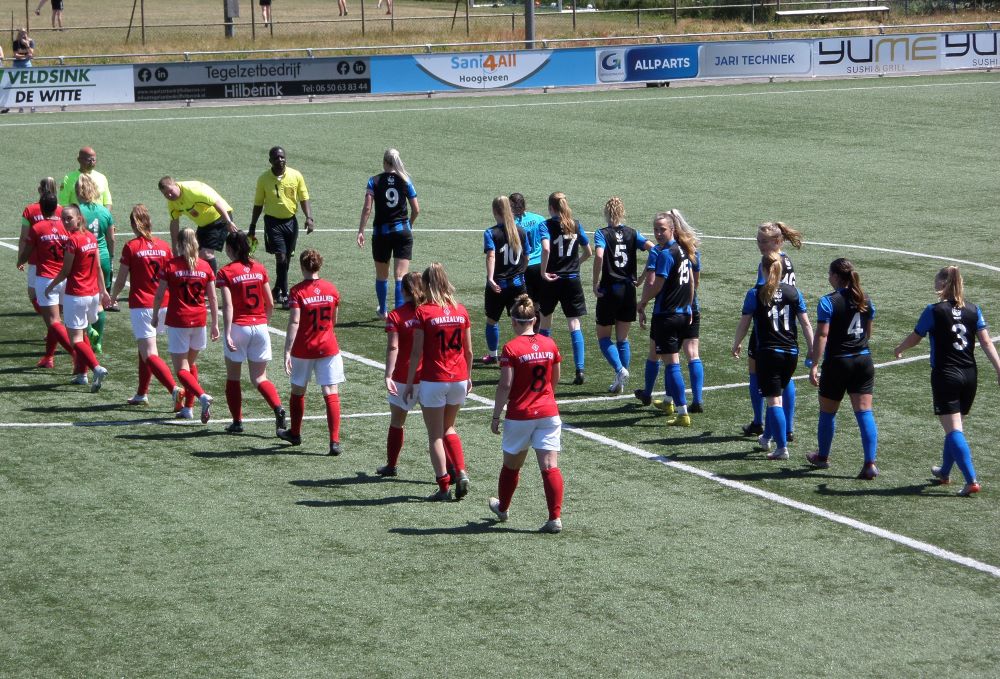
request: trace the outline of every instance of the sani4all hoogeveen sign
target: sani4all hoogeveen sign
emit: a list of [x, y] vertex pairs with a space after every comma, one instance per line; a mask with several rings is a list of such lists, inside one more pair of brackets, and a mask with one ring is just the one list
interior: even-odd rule
[[133, 103], [132, 66], [82, 66], [78, 67], [45, 67], [6, 69], [0, 70], [0, 107], [38, 107], [119, 103]]
[[513, 51], [509, 52], [474, 53], [464, 54], [418, 55], [414, 57], [419, 68], [429, 76], [442, 83], [465, 89], [487, 89], [508, 87], [516, 84], [530, 77], [544, 67], [550, 59], [551, 51]]

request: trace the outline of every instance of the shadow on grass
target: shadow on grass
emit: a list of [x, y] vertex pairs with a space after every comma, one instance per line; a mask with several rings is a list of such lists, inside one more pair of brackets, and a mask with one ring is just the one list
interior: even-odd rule
[[61, 405], [48, 407], [40, 406], [24, 408], [25, 412], [31, 412], [44, 414], [59, 413], [97, 413], [117, 411], [129, 408], [134, 412], [136, 407], [130, 407], [123, 403], [80, 405]]
[[27, 352], [25, 353], [6, 353], [0, 354], [0, 360], [5, 360], [26, 359], [30, 360], [30, 365], [25, 362], [25, 365], [10, 369], [6, 369], [1, 372], [15, 372], [27, 370], [36, 371], [40, 372], [52, 369], [44, 368], [38, 368], [35, 364], [40, 358], [40, 352]]
[[[713, 436], [713, 431], [704, 431], [700, 434], [691, 433], [686, 436], [672, 436], [668, 438], [647, 439], [639, 443], [650, 445], [677, 446], [696, 444], [708, 444], [729, 443], [743, 440], [742, 437], [733, 435]], [[694, 460], [703, 459], [707, 460], [718, 459], [728, 459], [744, 458], [751, 454], [752, 450], [729, 454], [725, 456], [686, 457], [683, 459]], [[685, 430], [670, 428], [664, 426], [664, 430], [673, 433], [679, 433]]]
[[819, 495], [830, 496], [841, 496], [845, 497], [856, 496], [891, 497], [904, 496], [921, 496], [929, 498], [946, 498], [955, 497], [954, 493], [945, 491], [929, 493], [924, 491], [940, 489], [940, 485], [932, 482], [887, 488], [867, 486], [849, 490], [836, 490], [829, 488], [827, 484], [820, 484], [815, 492]]
[[382, 477], [358, 471], [352, 476], [338, 478], [310, 480], [312, 479], [295, 480], [288, 482], [292, 485], [305, 488], [332, 488], [368, 484], [395, 484], [424, 485], [436, 486], [436, 482], [411, 479], [404, 479], [397, 477]]
[[[70, 385], [67, 379], [66, 383], [62, 381], [44, 384], [22, 385], [5, 386], [3, 389], [5, 393], [20, 392], [27, 393], [41, 391], [61, 391], [63, 387], [67, 387], [79, 388], [78, 385]], [[64, 409], [60, 407], [54, 408], [46, 412], [57, 411], [61, 411]]]
[[532, 533], [539, 534], [537, 530], [512, 528], [502, 524], [495, 520], [486, 519], [479, 521], [470, 521], [463, 526], [428, 528], [424, 529], [412, 528], [394, 528], [389, 530], [390, 533], [411, 537], [422, 537], [434, 535], [472, 535], [496, 533]]
[[[722, 473], [717, 473], [717, 476], [730, 480], [746, 482], [778, 479], [801, 478], [808, 478], [816, 469], [807, 467], [791, 468], [785, 466], [778, 468], [773, 468], [767, 471], [753, 472], [744, 474]], [[854, 479], [854, 476], [840, 476], [832, 477], [825, 474], [823, 478], [831, 478]], [[763, 460], [762, 464], [772, 464], [771, 461]]]
[[[248, 457], [273, 456], [317, 456], [326, 457], [326, 453], [316, 452], [310, 452], [297, 447], [281, 445], [269, 446], [270, 447], [227, 451], [200, 451], [191, 453], [191, 456], [206, 459], [232, 459]], [[224, 432], [219, 432], [223, 435], [230, 436]]]
[[713, 455], [708, 454], [696, 455], [691, 455], [672, 453], [666, 456], [668, 459], [679, 462], [706, 462], [736, 460], [745, 461], [751, 459], [751, 451], [737, 451], [728, 453], [721, 453]]
[[397, 504], [403, 504], [415, 502], [424, 502], [424, 497], [415, 495], [401, 495], [371, 499], [356, 499], [334, 500], [325, 501], [323, 500], [301, 500], [296, 502], [296, 505], [315, 508], [356, 507], [368, 507], [385, 506]]
[[117, 439], [143, 441], [174, 441], [182, 439], [196, 439], [227, 435], [223, 432], [211, 430], [205, 428], [192, 426], [172, 426], [173, 432], [161, 431], [157, 433], [141, 434], [122, 434], [115, 437]]

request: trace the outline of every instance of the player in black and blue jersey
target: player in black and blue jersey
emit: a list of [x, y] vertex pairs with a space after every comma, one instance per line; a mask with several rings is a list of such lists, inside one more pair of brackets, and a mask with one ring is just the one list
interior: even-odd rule
[[952, 265], [940, 270], [935, 279], [935, 288], [940, 301], [925, 308], [918, 321], [914, 331], [895, 348], [896, 357], [901, 358], [904, 351], [917, 345], [925, 335], [929, 336], [931, 348], [931, 382], [934, 411], [939, 418], [945, 433], [942, 464], [932, 468], [931, 473], [942, 484], [947, 484], [952, 466], [957, 465], [964, 476], [965, 484], [958, 495], [968, 496], [981, 490], [972, 461], [971, 451], [963, 432], [964, 418], [970, 411], [976, 395], [978, 379], [973, 340], [975, 336], [990, 361], [1000, 381], [1000, 357], [991, 341], [987, 325], [979, 307], [964, 299], [964, 284], [959, 269]]
[[797, 365], [798, 351], [796, 318], [801, 326], [809, 348], [813, 345], [813, 333], [804, 299], [796, 287], [781, 281], [783, 270], [782, 258], [776, 253], [769, 253], [762, 258], [765, 280], [747, 292], [732, 349], [733, 356], [740, 358], [742, 342], [752, 323], [754, 332], [752, 338], [759, 389], [766, 402], [766, 425], [757, 442], [763, 450], [770, 450], [771, 439], [775, 441], [777, 449], [767, 455], [768, 460], [783, 460], [788, 458], [786, 418], [782, 405], [782, 394], [789, 383]]
[[[808, 462], [817, 468], [829, 468], [829, 457], [834, 436], [836, 415], [845, 393], [849, 395], [860, 432], [864, 456], [863, 467], [858, 478], [869, 480], [876, 478], [877, 429], [872, 410], [875, 369], [868, 344], [876, 309], [862, 288], [857, 271], [849, 260], [839, 257], [829, 265], [828, 281], [835, 291], [822, 297], [818, 305], [817, 329], [811, 354], [816, 360], [810, 371], [810, 382], [819, 388], [820, 413], [817, 433], [818, 450], [806, 456]], [[822, 370], [818, 364], [822, 356]]]
[[357, 237], [358, 248], [364, 247], [366, 224], [374, 207], [374, 219], [371, 245], [375, 268], [375, 287], [378, 304], [377, 314], [384, 319], [388, 313], [387, 300], [390, 257], [394, 260], [394, 276], [395, 284], [394, 307], [399, 307], [405, 302], [401, 285], [402, 279], [408, 271], [413, 246], [412, 227], [420, 212], [415, 189], [396, 149], [389, 149], [384, 152], [383, 163], [384, 172], [369, 179]]
[[[604, 207], [604, 215], [608, 225], [595, 231], [594, 240], [595, 254], [593, 269], [593, 290], [597, 299], [596, 308], [597, 337], [602, 353], [615, 372], [615, 378], [608, 390], [612, 393], [624, 393], [629, 377], [630, 355], [629, 330], [636, 317], [637, 255], [639, 251], [652, 249], [654, 244], [637, 231], [623, 224], [625, 216], [624, 206], [620, 198], [616, 196], [608, 200]], [[611, 340], [612, 328], [615, 334], [615, 341]]]
[[644, 286], [637, 310], [641, 325], [646, 326], [646, 316], [645, 309], [649, 301], [655, 299], [651, 323], [651, 337], [654, 341], [656, 354], [666, 367], [666, 382], [667, 392], [676, 405], [676, 413], [666, 424], [676, 426], [690, 426], [691, 422], [688, 412], [684, 383], [679, 362], [679, 353], [683, 339], [691, 322], [691, 306], [694, 295], [692, 258], [696, 252], [692, 236], [677, 229], [678, 211], [657, 213], [653, 223], [654, 235], [658, 242], [666, 241], [656, 258], [655, 280], [651, 284]]
[[485, 336], [488, 352], [481, 360], [485, 364], [497, 363], [500, 337], [499, 320], [505, 310], [509, 311], [518, 297], [525, 292], [525, 274], [527, 267], [527, 236], [525, 230], [516, 225], [509, 198], [505, 195], [493, 199], [492, 210], [496, 224], [484, 231], [484, 251], [486, 255], [486, 283], [484, 303], [486, 319]]
[[559, 191], [549, 195], [548, 204], [550, 217], [546, 222], [541, 234], [542, 244], [541, 268], [544, 281], [541, 294], [539, 332], [547, 336], [551, 334], [552, 313], [559, 304], [568, 322], [576, 372], [573, 384], [580, 385], [584, 384], [585, 344], [579, 318], [587, 314], [586, 303], [580, 277], [580, 264], [592, 255], [592, 248], [583, 227], [573, 217], [565, 195]]
[[[780, 259], [782, 266], [781, 282], [797, 287], [794, 269], [791, 260], [781, 247], [787, 242], [797, 249], [801, 248], [802, 236], [800, 232], [784, 223], [779, 221], [762, 223], [758, 227], [756, 238], [761, 255], [776, 254]], [[764, 402], [759, 387], [754, 352], [754, 339], [751, 335], [751, 340], [748, 345], [749, 394], [754, 418], [751, 423], [743, 427], [743, 434], [747, 436], [760, 435], [763, 431]], [[788, 428], [789, 440], [794, 440], [794, 420], [796, 397], [796, 385], [792, 380], [782, 398]], [[757, 285], [764, 284], [764, 271], [759, 264], [758, 271]]]
[[528, 253], [527, 266], [525, 274], [525, 285], [528, 294], [536, 304], [540, 303], [544, 283], [541, 272], [542, 240], [542, 233], [547, 231], [545, 224], [546, 218], [538, 214], [526, 210], [525, 198], [520, 192], [510, 193], [509, 200], [516, 225], [524, 230], [527, 238], [527, 249]]

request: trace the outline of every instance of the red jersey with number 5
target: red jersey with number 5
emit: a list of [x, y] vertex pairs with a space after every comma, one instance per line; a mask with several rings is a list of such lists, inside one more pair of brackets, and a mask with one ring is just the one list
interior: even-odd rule
[[36, 266], [36, 275], [46, 278], [54, 279], [61, 269], [64, 257], [64, 250], [68, 235], [60, 219], [52, 218], [39, 221], [33, 224], [28, 234], [28, 241], [32, 244]]
[[74, 257], [72, 267], [68, 276], [65, 290], [66, 294], [77, 296], [91, 296], [99, 293], [98, 273], [99, 255], [97, 237], [87, 229], [81, 229], [70, 234], [65, 246], [65, 255], [72, 253]]
[[334, 330], [336, 310], [340, 300], [340, 295], [337, 289], [331, 282], [321, 279], [307, 279], [294, 286], [289, 293], [289, 308], [300, 310], [299, 325], [291, 351], [291, 355], [296, 358], [312, 359], [332, 356], [339, 353], [339, 347]]
[[[26, 206], [22, 213], [22, 227], [26, 226], [29, 227], [34, 224], [45, 219], [41, 210], [40, 204], [36, 202]], [[30, 255], [27, 263], [30, 265], [37, 265], [37, 254], [34, 250]], [[57, 206], [56, 210], [53, 216], [54, 219], [60, 219], [62, 210], [62, 206]]]
[[[420, 322], [416, 317], [416, 307], [412, 301], [407, 303], [395, 309], [388, 314], [385, 327], [386, 333], [398, 333], [398, 352], [394, 370], [391, 377], [394, 381], [403, 383], [407, 381], [410, 357], [412, 351], [413, 337], [413, 332]], [[415, 383], [420, 382], [421, 378], [421, 361], [418, 361], [417, 369], [415, 373]]]
[[559, 412], [555, 399], [552, 383], [553, 366], [561, 362], [561, 356], [557, 346], [551, 338], [539, 334], [519, 336], [508, 342], [503, 348], [500, 359], [500, 366], [513, 368], [513, 380], [508, 402], [506, 418], [514, 420], [537, 419], [558, 416]]
[[[129, 268], [129, 286], [128, 304], [131, 309], [151, 309], [161, 276], [165, 270], [171, 258], [171, 247], [164, 241], [156, 238], [148, 239], [137, 237], [126, 243], [122, 250], [120, 264]], [[162, 305], [169, 308], [169, 291], [165, 295]]]
[[467, 363], [464, 344], [465, 330], [471, 327], [468, 313], [463, 305], [459, 304], [454, 307], [443, 307], [430, 303], [419, 306], [416, 311], [416, 316], [424, 333], [424, 339], [421, 369], [421, 379], [425, 381], [440, 382], [452, 382], [469, 380], [469, 367]]
[[250, 260], [249, 266], [235, 260], [219, 270], [217, 276], [217, 287], [229, 289], [233, 310], [232, 324], [246, 326], [265, 324], [267, 321], [265, 305], [264, 289], [268, 283], [268, 275], [264, 266], [255, 260]]
[[181, 328], [201, 327], [206, 324], [207, 313], [205, 303], [208, 284], [214, 281], [215, 277], [209, 264], [200, 258], [197, 260], [195, 269], [190, 269], [186, 258], [178, 256], [169, 261], [162, 276], [167, 282], [170, 296], [166, 317], [166, 326]]

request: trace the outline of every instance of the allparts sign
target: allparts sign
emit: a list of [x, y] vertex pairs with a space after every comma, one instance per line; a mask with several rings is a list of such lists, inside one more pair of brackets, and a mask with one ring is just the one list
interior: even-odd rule
[[508, 87], [516, 84], [528, 78], [543, 68], [549, 62], [551, 51], [522, 51], [437, 55], [418, 55], [413, 57], [418, 67], [426, 74], [438, 81], [456, 87], [466, 89], [487, 89]]
[[134, 102], [131, 66], [86, 66], [82, 67], [25, 68], [0, 70], [0, 107], [34, 107], [128, 103]]

